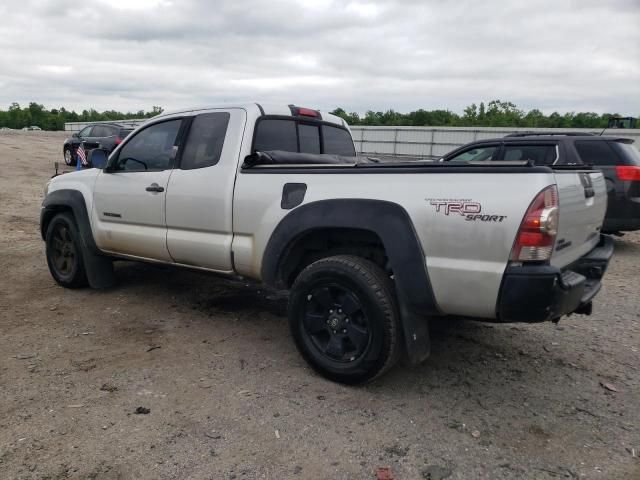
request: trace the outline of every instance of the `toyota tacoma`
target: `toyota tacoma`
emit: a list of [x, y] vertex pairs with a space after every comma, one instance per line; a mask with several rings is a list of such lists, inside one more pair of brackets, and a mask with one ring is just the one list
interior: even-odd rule
[[584, 166], [535, 165], [527, 161], [429, 162], [386, 162], [356, 155], [348, 126], [336, 116], [308, 108], [251, 104], [163, 113], [137, 128], [111, 154], [98, 148], [90, 153], [93, 168], [54, 177], [47, 185], [40, 222], [48, 266], [55, 281], [65, 287], [107, 288], [115, 283], [114, 260], [133, 260], [166, 264], [252, 279], [289, 292], [288, 319], [294, 343], [310, 365], [326, 377], [351, 385], [377, 378], [403, 357], [410, 365], [426, 359], [430, 350], [428, 323], [431, 318], [460, 318], [499, 322], [553, 322], [568, 314], [589, 314], [613, 250], [611, 239], [600, 233], [608, 201], [603, 173]]

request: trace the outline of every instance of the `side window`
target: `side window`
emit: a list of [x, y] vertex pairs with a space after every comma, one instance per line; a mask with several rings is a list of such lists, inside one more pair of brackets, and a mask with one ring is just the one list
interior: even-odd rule
[[451, 158], [447, 161], [463, 162], [478, 161], [487, 161], [496, 160], [496, 156], [498, 151], [498, 145], [488, 145], [476, 147], [466, 150]]
[[191, 125], [185, 147], [183, 151], [180, 166], [182, 170], [202, 168], [212, 166], [218, 163], [222, 150], [229, 120], [231, 114], [224, 112], [215, 112], [196, 116]]
[[110, 135], [109, 128], [104, 126], [96, 125], [98, 126], [94, 126], [92, 132], [91, 136], [94, 137], [107, 137]]
[[530, 160], [539, 165], [552, 165], [557, 159], [557, 151], [555, 145], [504, 145], [504, 161], [526, 161]]
[[296, 128], [296, 123], [290, 120], [272, 119], [266, 119], [258, 122], [254, 147], [255, 151], [285, 150], [283, 151], [298, 152], [298, 146]]
[[323, 125], [322, 127], [324, 144], [324, 153], [348, 156], [355, 156], [356, 154], [354, 145], [351, 137], [348, 131], [344, 129]]
[[80, 138], [83, 138], [91, 136], [91, 132], [94, 127], [92, 126], [88, 126], [81, 130], [78, 135], [79, 135]]
[[121, 149], [113, 169], [119, 171], [132, 171], [165, 170], [171, 168], [175, 154], [176, 148], [174, 148], [182, 120], [178, 119], [155, 124], [142, 130], [128, 141]]
[[589, 164], [605, 166], [608, 165], [617, 165], [621, 163], [618, 158], [618, 157], [606, 141], [576, 141], [575, 146], [581, 159], [584, 164]]
[[298, 128], [299, 134], [300, 152], [307, 153], [317, 154], [321, 153], [319, 129], [316, 125], [299, 124]]

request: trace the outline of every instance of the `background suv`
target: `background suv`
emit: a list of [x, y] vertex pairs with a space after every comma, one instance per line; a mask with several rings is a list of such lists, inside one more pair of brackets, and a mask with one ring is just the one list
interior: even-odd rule
[[563, 133], [548, 133], [517, 133], [501, 138], [483, 140], [470, 143], [447, 154], [440, 161], [472, 162], [479, 161], [510, 161], [529, 160], [539, 165], [592, 165], [603, 172], [606, 180], [608, 195], [608, 207], [602, 230], [607, 233], [640, 230], [640, 154], [631, 139], [571, 132]]
[[113, 123], [115, 124], [100, 124], [90, 125], [86, 127], [79, 132], [73, 134], [71, 138], [66, 139], [63, 146], [63, 152], [65, 163], [70, 166], [75, 166], [77, 161], [76, 154], [76, 150], [82, 142], [87, 152], [95, 148], [101, 148], [111, 152], [117, 147], [127, 135], [133, 131], [133, 128], [127, 127]]

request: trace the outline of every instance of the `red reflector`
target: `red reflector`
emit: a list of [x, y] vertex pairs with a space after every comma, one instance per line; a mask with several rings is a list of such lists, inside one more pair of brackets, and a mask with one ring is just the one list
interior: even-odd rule
[[299, 116], [317, 117], [321, 117], [318, 111], [312, 109], [301, 107], [299, 107], [297, 112]]
[[616, 172], [619, 180], [626, 181], [640, 181], [640, 166], [616, 166]]
[[118, 145], [122, 142], [122, 138], [118, 137], [116, 137], [115, 140], [115, 144]]

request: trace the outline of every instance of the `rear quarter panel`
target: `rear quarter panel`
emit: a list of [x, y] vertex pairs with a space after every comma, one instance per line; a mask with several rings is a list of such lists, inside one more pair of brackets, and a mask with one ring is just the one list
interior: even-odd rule
[[[307, 192], [303, 203], [342, 198], [385, 200], [399, 204], [408, 212], [423, 249], [425, 266], [429, 275], [439, 309], [444, 314], [494, 318], [501, 281], [516, 234], [526, 210], [537, 193], [554, 182], [552, 173], [400, 173], [396, 174], [348, 173], [327, 174], [302, 172], [291, 173], [254, 173], [238, 172], [234, 201], [234, 235], [233, 246], [235, 266], [238, 273], [259, 279], [264, 250], [274, 229], [290, 211], [280, 207], [283, 186], [288, 182], [307, 183]], [[491, 221], [471, 220], [456, 211], [447, 211], [442, 202], [473, 204], [479, 215], [503, 218]]]

